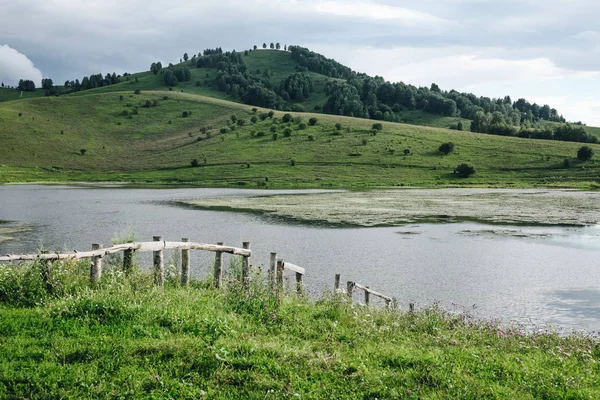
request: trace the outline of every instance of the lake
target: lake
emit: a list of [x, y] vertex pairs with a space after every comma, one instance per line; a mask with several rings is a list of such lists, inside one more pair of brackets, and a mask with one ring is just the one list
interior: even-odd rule
[[[201, 210], [178, 206], [173, 203], [203, 198], [257, 196], [278, 194], [315, 193], [319, 191], [276, 191], [232, 189], [139, 189], [26, 185], [0, 186], [0, 220], [11, 221], [8, 226], [31, 229], [14, 233], [14, 240], [0, 241], [0, 254], [13, 254], [33, 252], [40, 248], [74, 250], [90, 249], [92, 243], [110, 244], [112, 238], [130, 229], [139, 241], [150, 241], [154, 235], [161, 235], [167, 240], [175, 241], [187, 237], [194, 241], [241, 246], [242, 241], [250, 241], [253, 252], [250, 264], [267, 266], [271, 250], [288, 261], [306, 268], [305, 283], [313, 294], [332, 288], [335, 274], [340, 272], [343, 281], [352, 280], [397, 298], [400, 306], [407, 309], [410, 302], [422, 308], [436, 302], [451, 310], [467, 310], [482, 318], [497, 318], [507, 323], [516, 323], [531, 329], [549, 325], [566, 330], [600, 331], [600, 226], [579, 227], [494, 225], [468, 222], [450, 223], [422, 223], [391, 227], [337, 227], [298, 223], [256, 214]], [[194, 252], [192, 266], [196, 277], [209, 275], [211, 257]], [[149, 258], [141, 258], [149, 266]]]

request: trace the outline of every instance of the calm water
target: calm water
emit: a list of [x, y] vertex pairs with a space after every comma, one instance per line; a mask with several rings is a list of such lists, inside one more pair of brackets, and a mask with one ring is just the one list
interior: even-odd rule
[[[184, 236], [196, 241], [242, 246], [241, 241], [250, 241], [254, 252], [250, 262], [254, 265], [268, 265], [269, 253], [274, 250], [283, 258], [307, 269], [306, 282], [310, 290], [317, 293], [333, 285], [334, 275], [341, 272], [343, 281], [354, 280], [397, 298], [403, 308], [411, 302], [423, 307], [437, 300], [449, 308], [474, 310], [479, 317], [492, 317], [532, 327], [549, 325], [570, 329], [600, 330], [600, 227], [578, 228], [502, 227], [471, 223], [451, 224], [424, 224], [386, 228], [327, 228], [286, 223], [257, 215], [196, 210], [172, 206], [168, 202], [203, 197], [260, 195], [291, 192], [224, 189], [124, 189], [32, 186], [0, 186], [0, 219], [33, 227], [32, 231], [0, 245], [0, 253], [28, 253], [42, 247], [53, 249], [88, 249], [93, 241], [109, 245], [112, 237], [130, 228], [135, 231], [137, 240], [148, 241], [155, 235], [162, 235], [167, 240], [178, 240]], [[196, 275], [208, 275], [210, 259], [197, 253], [192, 260]]]

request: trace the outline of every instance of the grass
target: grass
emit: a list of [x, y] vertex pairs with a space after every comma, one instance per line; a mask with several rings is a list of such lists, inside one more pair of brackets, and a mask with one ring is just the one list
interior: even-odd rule
[[44, 96], [44, 90], [38, 89], [33, 92], [22, 92], [15, 89], [0, 88], [0, 102], [10, 101], [22, 99], [26, 99], [40, 97]]
[[0, 266], [0, 397], [37, 399], [100, 398], [239, 398], [382, 399], [505, 398], [588, 399], [600, 396], [600, 346], [596, 338], [579, 335], [565, 337], [546, 331], [528, 334], [490, 322], [476, 322], [466, 314], [448, 315], [435, 306], [415, 313], [349, 304], [344, 297], [326, 295], [317, 299], [270, 292], [259, 274], [254, 276], [249, 290], [243, 290], [232, 280], [223, 291], [211, 288], [211, 281], [194, 281], [190, 288], [180, 288], [173, 274], [164, 288], [153, 287], [150, 276], [139, 272], [128, 278], [115, 269], [107, 270], [98, 286], [90, 287], [86, 281], [89, 265], [70, 263], [55, 265], [54, 295], [46, 294], [36, 264], [18, 267]]
[[[0, 133], [1, 149], [0, 182], [67, 181], [120, 181], [140, 183], [166, 183], [210, 186], [325, 187], [351, 187], [409, 185], [459, 186], [554, 186], [584, 188], [596, 187], [600, 166], [594, 160], [582, 164], [574, 157], [581, 144], [504, 137], [385, 122], [383, 131], [373, 135], [370, 120], [306, 113], [293, 113], [301, 122], [283, 123], [279, 112], [271, 119], [251, 123], [252, 107], [214, 98], [179, 92], [145, 91], [138, 95], [128, 91], [35, 99], [0, 103], [0, 120], [5, 128]], [[468, 179], [458, 178], [451, 172], [462, 161], [474, 165], [478, 173]], [[445, 157], [437, 151], [439, 145], [449, 140], [455, 144], [456, 151]], [[231, 127], [231, 114], [246, 120], [246, 125]], [[317, 125], [299, 129], [313, 115], [320, 119]], [[272, 140], [271, 126], [279, 133], [279, 141]], [[288, 125], [293, 130], [290, 138], [282, 135]], [[156, 102], [156, 107], [144, 108], [146, 101]], [[564, 168], [562, 161], [570, 158], [570, 168]], [[197, 168], [190, 167], [193, 158], [200, 162]], [[182, 116], [184, 110], [192, 113], [187, 119]], [[596, 152], [600, 155], [600, 146], [592, 145]], [[339, 132], [335, 127], [336, 123], [343, 125]], [[220, 133], [225, 126], [228, 133]]]

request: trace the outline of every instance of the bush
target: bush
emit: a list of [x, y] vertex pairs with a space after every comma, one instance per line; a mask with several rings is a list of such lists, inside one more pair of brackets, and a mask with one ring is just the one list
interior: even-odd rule
[[285, 137], [289, 137], [291, 136], [293, 131], [292, 129], [288, 127], [284, 131], [284, 135]]
[[290, 164], [292, 167], [296, 165], [296, 161], [293, 159], [291, 159], [290, 162]]
[[459, 131], [463, 131], [464, 129], [464, 127], [462, 121], [459, 121], [457, 124], [457, 130]]
[[241, 127], [241, 126], [245, 125], [246, 121], [245, 119], [239, 119], [238, 118], [237, 125]]
[[80, 152], [83, 157], [86, 153], [87, 151], [87, 149], [82, 149], [84, 148], [80, 149]]
[[225, 134], [229, 131], [228, 130], [226, 127], [224, 127], [220, 129], [220, 133]]
[[255, 135], [258, 137], [264, 137], [266, 135], [264, 131], [260, 131]]
[[123, 95], [120, 95], [119, 98], [120, 101], [123, 101], [124, 97]]
[[191, 167], [197, 167], [199, 165], [199, 161], [197, 159], [193, 159], [192, 161], [191, 159]]
[[473, 166], [470, 165], [466, 163], [462, 163], [456, 167], [453, 173], [458, 175], [458, 176], [466, 178], [474, 174], [476, 171]]
[[372, 129], [376, 131], [382, 131], [383, 129], [383, 125], [380, 123], [376, 123], [372, 125]]
[[318, 123], [318, 119], [314, 117], [313, 117], [309, 119], [309, 124], [310, 126], [314, 126]]
[[593, 157], [594, 153], [593, 149], [588, 146], [583, 146], [578, 150], [577, 154], [577, 158], [582, 161], [584, 161], [584, 162], [589, 160]]
[[274, 111], [270, 110], [272, 111], [269, 111], [267, 115], [268, 115], [269, 118], [273, 118], [274, 114]]
[[443, 143], [438, 149], [438, 151], [446, 155], [454, 151], [454, 144], [451, 142], [446, 142], [448, 143]]
[[341, 131], [342, 127], [341, 123], [336, 123], [335, 126], [336, 130]]
[[279, 133], [275, 133], [272, 135], [272, 139], [275, 141], [277, 140], [279, 135], [277, 134]]
[[362, 143], [365, 147], [368, 143], [368, 140], [365, 138], [362, 139]]
[[315, 136], [311, 134], [312, 135], [308, 135], [308, 139], [309, 141], [313, 141], [315, 140]]
[[152, 107], [152, 102], [150, 100], [146, 100], [146, 101], [143, 107], [148, 108]]
[[252, 112], [256, 114], [258, 110], [256, 109], [258, 108], [252, 108]]
[[237, 116], [236, 115], [233, 115], [231, 116], [231, 120], [234, 124], [237, 120]]
[[274, 133], [277, 131], [277, 127], [276, 125], [272, 125], [270, 128], [270, 131]]
[[570, 160], [568, 159], [564, 159], [562, 164], [563, 166], [563, 168], [569, 168], [570, 164]]
[[292, 106], [292, 111], [297, 112], [304, 112], [305, 110], [304, 106], [303, 106], [300, 104], [295, 104], [293, 105]]
[[140, 89], [136, 89], [134, 92], [134, 94], [137, 94], [135, 95], [140, 94], [141, 94], [141, 90]]
[[299, 131], [300, 130], [302, 130], [306, 129], [307, 125], [304, 123], [300, 123], [298, 126]]
[[183, 118], [187, 118], [189, 115], [190, 114], [186, 111], [184, 111], [183, 110], [182, 115]]
[[411, 150], [409, 148], [405, 148], [403, 152], [405, 156], [409, 155], [411, 154]]
[[282, 117], [282, 121], [285, 123], [291, 122], [293, 120], [293, 116], [291, 114], [287, 113]]
[[266, 113], [263, 113], [259, 114], [259, 119], [262, 121], [266, 120], [268, 118], [268, 114]]
[[250, 120], [252, 121], [250, 122], [254, 124], [258, 122], [258, 118], [256, 116], [252, 116]]
[[202, 82], [199, 80], [198, 79], [195, 83], [195, 87], [196, 86], [198, 87], [202, 85]]

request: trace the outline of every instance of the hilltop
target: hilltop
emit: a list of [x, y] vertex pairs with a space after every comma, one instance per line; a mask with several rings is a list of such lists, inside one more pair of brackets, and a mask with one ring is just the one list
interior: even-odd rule
[[[30, 99], [0, 103], [0, 118], [3, 128], [0, 132], [0, 182], [62, 181], [119, 181], [143, 183], [169, 183], [217, 186], [227, 185], [272, 187], [295, 186], [316, 187], [387, 186], [391, 185], [490, 186], [556, 186], [586, 188], [597, 187], [600, 165], [593, 160], [583, 163], [575, 159], [579, 143], [496, 136], [437, 128], [384, 122], [374, 131], [372, 120], [319, 114], [274, 112], [269, 117], [269, 110], [205, 96], [174, 91], [104, 92], [99, 90], [81, 92], [76, 95]], [[476, 167], [476, 174], [466, 180], [452, 173], [459, 163], [468, 163]], [[452, 141], [455, 150], [446, 156], [438, 151], [439, 145]], [[121, 87], [132, 89], [135, 84], [123, 83]], [[600, 155], [600, 146], [592, 144], [594, 151]], [[314, 126], [309, 123], [311, 118], [318, 119]], [[141, 76], [137, 84], [145, 85]]]

